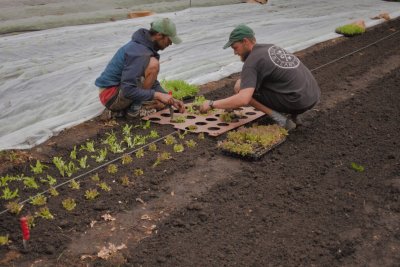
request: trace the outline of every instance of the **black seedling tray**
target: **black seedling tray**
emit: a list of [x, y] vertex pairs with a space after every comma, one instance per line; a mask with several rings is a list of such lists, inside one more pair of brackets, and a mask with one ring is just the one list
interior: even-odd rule
[[275, 144], [270, 147], [265, 148], [261, 147], [255, 149], [255, 152], [250, 154], [244, 155], [245, 156], [229, 151], [230, 150], [221, 149], [221, 150], [224, 155], [242, 159], [249, 161], [257, 161], [261, 159], [265, 154], [281, 144], [285, 141], [286, 141], [286, 137], [282, 139], [282, 140]]

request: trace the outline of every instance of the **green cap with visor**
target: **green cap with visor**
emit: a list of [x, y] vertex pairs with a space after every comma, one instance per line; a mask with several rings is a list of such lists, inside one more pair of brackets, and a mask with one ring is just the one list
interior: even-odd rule
[[175, 24], [168, 18], [159, 18], [151, 23], [151, 29], [157, 32], [165, 35], [169, 37], [172, 43], [177, 44], [181, 43], [182, 41], [177, 35], [176, 28]]
[[243, 24], [240, 24], [232, 31], [229, 37], [229, 41], [224, 45], [223, 49], [225, 49], [229, 47], [234, 43], [240, 41], [241, 41], [245, 38], [253, 38], [254, 36], [254, 31], [249, 27]]

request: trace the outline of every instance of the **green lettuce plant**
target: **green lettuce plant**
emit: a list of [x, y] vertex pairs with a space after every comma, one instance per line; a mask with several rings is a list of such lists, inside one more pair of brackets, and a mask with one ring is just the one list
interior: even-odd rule
[[80, 146], [80, 150], [84, 150], [88, 152], [95, 152], [94, 141], [87, 141], [85, 144]]
[[18, 193], [18, 188], [14, 190], [16, 191], [9, 190], [11, 189], [7, 187], [2, 190], [3, 192], [2, 196], [1, 197], [2, 199], [9, 200], [13, 199], [19, 196]]
[[141, 148], [137, 150], [135, 154], [136, 158], [140, 158], [144, 157], [144, 150], [145, 149]]
[[111, 187], [106, 184], [108, 183], [102, 182], [97, 185], [104, 191], [108, 191], [106, 192], [111, 191]]
[[99, 163], [103, 162], [106, 158], [107, 154], [107, 148], [103, 148], [98, 151], [98, 155], [96, 156], [92, 156], [94, 155], [90, 156], [95, 159], [95, 161]]
[[78, 190], [80, 189], [80, 183], [76, 181], [74, 180], [76, 179], [72, 179], [69, 184], [69, 186], [71, 189]]
[[47, 168], [49, 167], [43, 164], [38, 160], [37, 161], [35, 166], [30, 165], [30, 167], [33, 173], [36, 174], [40, 174], [44, 172], [42, 171], [46, 168]]
[[349, 37], [362, 34], [365, 32], [365, 28], [362, 27], [358, 25], [352, 24], [348, 24], [336, 28], [335, 31], [337, 33], [342, 34], [345, 36]]
[[62, 205], [67, 211], [71, 211], [75, 209], [76, 205], [77, 205], [75, 199], [69, 198], [62, 200]]
[[196, 85], [192, 85], [183, 80], [164, 80], [162, 81], [161, 82], [161, 86], [167, 91], [171, 91], [174, 98], [181, 100], [188, 97], [192, 97], [196, 95], [199, 91], [199, 89]]
[[30, 203], [35, 206], [42, 206], [46, 204], [47, 202], [47, 198], [43, 195], [42, 194], [32, 197], [30, 197]]
[[54, 219], [54, 216], [53, 216], [48, 208], [49, 207], [44, 207], [40, 208], [38, 212], [35, 212], [35, 216], [38, 217], [44, 218], [45, 219], [50, 220]]
[[38, 189], [39, 187], [39, 186], [36, 181], [34, 177], [24, 177], [23, 180], [24, 185], [28, 188]]
[[86, 190], [85, 193], [85, 198], [88, 200], [92, 200], [99, 196], [99, 191], [98, 193], [97, 189], [88, 189], [90, 190]]
[[6, 207], [10, 213], [15, 214], [19, 214], [23, 208], [24, 205], [21, 204], [16, 201], [11, 201], [6, 204]]
[[107, 167], [107, 172], [111, 174], [114, 174], [118, 172], [118, 169], [117, 165], [113, 164], [109, 164]]
[[78, 162], [79, 162], [79, 166], [83, 169], [88, 168], [89, 166], [87, 163], [88, 156], [86, 154], [84, 157], [80, 158]]

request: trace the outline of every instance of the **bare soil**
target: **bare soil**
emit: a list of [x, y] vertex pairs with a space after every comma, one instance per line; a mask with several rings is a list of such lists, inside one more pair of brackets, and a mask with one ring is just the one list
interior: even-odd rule
[[[27, 203], [18, 217], [7, 212], [0, 215], [0, 235], [10, 234], [11, 244], [0, 247], [0, 265], [9, 266], [226, 266], [400, 266], [400, 147], [398, 138], [400, 109], [400, 20], [396, 19], [368, 30], [365, 34], [351, 38], [341, 38], [312, 47], [297, 54], [312, 71], [322, 90], [322, 102], [303, 116], [304, 125], [289, 134], [287, 141], [257, 161], [252, 162], [225, 156], [216, 147], [216, 142], [224, 137], [199, 139], [197, 135], [187, 134], [184, 140], [173, 134], [181, 144], [192, 138], [199, 144], [196, 148], [187, 148], [181, 153], [176, 153], [161, 140], [157, 142], [158, 150], [171, 152], [173, 159], [152, 167], [158, 153], [145, 150], [145, 156], [123, 166], [118, 159], [118, 172], [112, 175], [102, 168], [79, 178], [81, 189], [73, 190], [66, 185], [57, 188], [61, 196], [48, 198], [48, 207], [55, 217], [54, 221], [36, 218], [36, 226], [32, 228], [28, 251], [23, 251], [18, 219], [21, 215], [32, 214], [39, 209]], [[127, 123], [140, 126], [140, 121], [117, 120], [115, 125], [101, 116], [64, 132], [32, 150], [15, 152], [13, 161], [3, 153], [1, 163], [1, 174], [31, 174], [29, 165], [39, 159], [49, 165], [53, 156], [62, 156], [67, 159], [74, 145], [84, 144], [87, 139], [95, 140], [97, 148], [112, 129], [121, 138], [121, 127]], [[202, 87], [208, 99], [215, 99], [230, 95], [237, 74], [220, 81]], [[106, 260], [99, 258], [97, 253], [104, 247], [110, 248], [110, 243], [116, 246], [124, 245]], [[101, 191], [89, 177], [96, 173], [113, 189], [109, 192]], [[20, 201], [48, 188], [43, 183], [38, 191], [20, 186]], [[62, 208], [61, 201], [69, 196], [79, 203], [73, 212], [67, 212]], [[84, 190], [97, 187], [101, 195], [90, 202], [84, 198]], [[152, 124], [151, 128], [163, 136], [175, 132], [171, 127]], [[148, 134], [150, 130], [138, 127], [133, 130], [134, 134]], [[131, 182], [130, 186], [123, 186], [119, 181], [126, 174]], [[357, 171], [351, 167], [352, 162], [364, 166], [364, 171]], [[136, 177], [133, 173], [136, 168], [143, 169], [144, 175]], [[324, 65], [359, 49], [363, 49], [328, 65]], [[105, 221], [102, 216], [109, 213], [115, 220]], [[57, 173], [53, 167], [45, 171], [56, 177]], [[257, 123], [266, 124], [271, 121], [263, 117]], [[109, 153], [109, 161], [121, 156]], [[100, 164], [89, 159], [92, 168]], [[80, 150], [78, 156], [91, 155]], [[69, 180], [59, 177], [59, 182]], [[1, 207], [7, 202], [0, 200]]]

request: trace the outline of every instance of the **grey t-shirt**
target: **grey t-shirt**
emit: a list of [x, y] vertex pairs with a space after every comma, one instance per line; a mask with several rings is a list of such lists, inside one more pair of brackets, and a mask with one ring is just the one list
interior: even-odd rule
[[279, 47], [272, 44], [256, 44], [247, 58], [244, 63], [241, 74], [241, 89], [250, 88], [255, 88], [255, 93], [262, 97], [271, 96], [271, 92], [278, 94], [279, 101], [289, 109], [300, 110], [311, 106], [319, 100], [320, 96], [320, 88], [309, 70], [295, 55], [291, 54]]

